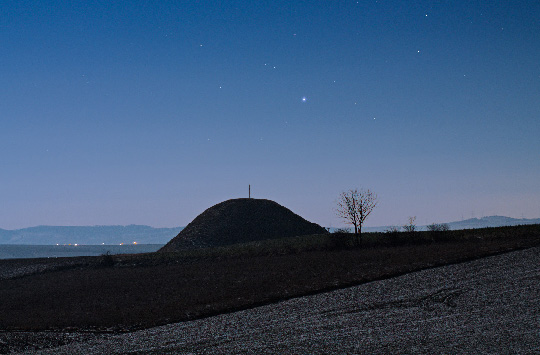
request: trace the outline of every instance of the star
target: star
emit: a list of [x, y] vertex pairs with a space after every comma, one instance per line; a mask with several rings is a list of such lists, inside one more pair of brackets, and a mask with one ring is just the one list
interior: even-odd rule
[[303, 96], [301, 100], [303, 101], [301, 102], [306, 102], [306, 100], [307, 100], [305, 96], [304, 97]]

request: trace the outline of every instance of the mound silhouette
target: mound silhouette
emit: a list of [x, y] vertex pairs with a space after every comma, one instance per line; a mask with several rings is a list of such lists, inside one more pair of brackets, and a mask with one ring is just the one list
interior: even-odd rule
[[324, 228], [308, 221], [286, 208], [271, 200], [261, 199], [242, 198], [224, 201], [207, 209], [183, 229], [179, 234], [163, 247], [159, 251], [174, 251], [197, 248], [229, 245], [239, 243], [304, 235], [328, 233]]

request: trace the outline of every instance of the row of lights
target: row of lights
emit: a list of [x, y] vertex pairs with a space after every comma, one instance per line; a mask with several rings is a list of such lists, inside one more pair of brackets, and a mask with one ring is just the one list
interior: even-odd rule
[[[64, 246], [76, 246], [80, 245], [77, 243], [73, 244], [69, 243], [71, 244], [62, 244]], [[138, 243], [136, 242], [131, 243], [134, 245], [135, 245]], [[121, 243], [118, 245], [123, 245], [126, 243]], [[57, 246], [61, 245], [58, 243], [55, 245]], [[102, 245], [105, 245], [105, 243], [102, 243]]]

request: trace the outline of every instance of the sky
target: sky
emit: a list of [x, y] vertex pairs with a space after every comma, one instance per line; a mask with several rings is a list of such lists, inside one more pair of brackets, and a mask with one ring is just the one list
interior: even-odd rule
[[253, 198], [271, 199], [307, 219], [327, 227], [344, 226], [334, 211], [341, 191], [357, 188], [371, 189], [380, 201], [364, 226], [403, 225], [413, 215], [419, 225], [493, 215], [527, 218], [540, 218], [540, 1], [397, 1], [263, 1], [1, 1], [0, 8], [0, 229], [14, 229], [40, 225], [113, 225], [144, 224], [156, 227], [184, 226], [204, 210], [226, 199], [247, 197], [249, 184]]

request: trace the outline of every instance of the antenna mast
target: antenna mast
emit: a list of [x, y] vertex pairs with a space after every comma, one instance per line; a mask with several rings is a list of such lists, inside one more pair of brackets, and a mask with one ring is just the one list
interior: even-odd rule
[[250, 185], [248, 185], [248, 198], [252, 198], [250, 196]]

